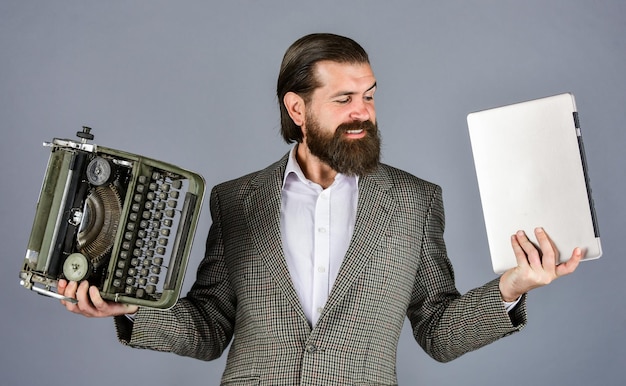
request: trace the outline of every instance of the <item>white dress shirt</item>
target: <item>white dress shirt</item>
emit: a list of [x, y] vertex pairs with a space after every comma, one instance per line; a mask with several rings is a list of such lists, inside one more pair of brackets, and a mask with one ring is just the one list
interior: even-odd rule
[[290, 152], [283, 183], [281, 206], [281, 236], [287, 264], [292, 280], [305, 314], [312, 326], [316, 324], [327, 300], [350, 242], [354, 229], [358, 196], [358, 180], [356, 176], [337, 175], [332, 185], [325, 189], [306, 178], [296, 160], [296, 146]]
[[[358, 177], [338, 174], [330, 187], [324, 189], [319, 185], [307, 179], [296, 160], [296, 145], [291, 150], [286, 168], [281, 195], [281, 236], [287, 264], [290, 275], [304, 312], [311, 325], [315, 326], [322, 312], [336, 278], [352, 237], [355, 224], [358, 198]], [[513, 302], [502, 302], [506, 311], [511, 311], [520, 299]]]

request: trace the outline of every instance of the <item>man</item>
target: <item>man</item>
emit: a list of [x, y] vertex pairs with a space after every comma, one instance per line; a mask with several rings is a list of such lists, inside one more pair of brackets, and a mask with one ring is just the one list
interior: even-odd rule
[[405, 316], [410, 320], [416, 340], [437, 361], [448, 361], [521, 329], [526, 322], [524, 293], [574, 271], [583, 254], [577, 247], [568, 262], [557, 266], [558, 253], [542, 228], [536, 231], [540, 252], [521, 231], [510, 238], [519, 265], [494, 280], [461, 296], [455, 288], [453, 274], [443, 240], [444, 217], [440, 187], [379, 162], [380, 143], [374, 104], [376, 81], [364, 49], [351, 39], [331, 34], [312, 34], [299, 39], [287, 51], [282, 63], [277, 86], [283, 136], [287, 142], [297, 142], [291, 152], [265, 169], [219, 185], [212, 190], [210, 201], [213, 222], [207, 240], [206, 256], [199, 267], [197, 279], [188, 295], [168, 311], [157, 311], [103, 301], [96, 288], [85, 283], [59, 283], [59, 293], [78, 299], [77, 305], [63, 301], [68, 310], [88, 316], [115, 316], [118, 337], [125, 344], [209, 360], [220, 356], [232, 339], [222, 383], [280, 385], [396, 384], [396, 348]]

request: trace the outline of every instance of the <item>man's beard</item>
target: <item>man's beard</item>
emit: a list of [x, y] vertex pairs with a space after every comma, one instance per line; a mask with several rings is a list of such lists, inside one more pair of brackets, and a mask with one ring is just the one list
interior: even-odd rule
[[[380, 160], [380, 145], [381, 141], [377, 124], [370, 121], [354, 121], [339, 125], [333, 134], [328, 134], [320, 127], [319, 123], [312, 115], [307, 113], [307, 128], [306, 143], [311, 153], [340, 174], [363, 176], [372, 172], [378, 167]], [[367, 133], [363, 138], [355, 139], [344, 138], [344, 134], [349, 130], [358, 130], [362, 129]]]

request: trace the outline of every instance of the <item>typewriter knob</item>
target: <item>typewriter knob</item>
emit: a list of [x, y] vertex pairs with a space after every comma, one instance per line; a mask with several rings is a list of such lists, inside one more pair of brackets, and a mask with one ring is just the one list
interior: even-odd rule
[[86, 126], [82, 126], [83, 130], [76, 133], [77, 137], [78, 137], [85, 141], [88, 140], [93, 140], [95, 135], [91, 134], [91, 128]]
[[71, 253], [66, 259], [63, 265], [63, 271], [64, 275], [68, 280], [73, 281], [80, 281], [84, 279], [88, 276], [90, 269], [88, 260], [86, 256], [80, 253]]
[[86, 172], [87, 179], [91, 184], [95, 186], [99, 186], [103, 185], [108, 182], [111, 175], [111, 164], [105, 159], [101, 157], [96, 157], [89, 163]]

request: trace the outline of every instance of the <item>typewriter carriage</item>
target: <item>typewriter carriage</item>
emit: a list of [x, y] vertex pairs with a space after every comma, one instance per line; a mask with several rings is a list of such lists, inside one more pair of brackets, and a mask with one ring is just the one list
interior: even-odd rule
[[20, 277], [22, 286], [48, 296], [59, 298], [64, 297], [52, 290], [62, 278], [75, 281], [86, 280], [98, 287], [103, 299], [155, 308], [170, 308], [179, 297], [205, 190], [205, 180], [198, 174], [161, 161], [88, 143], [93, 137], [88, 127], [77, 133], [80, 141], [55, 138], [52, 142], [43, 144], [52, 148], [39, 197], [32, 229]]

